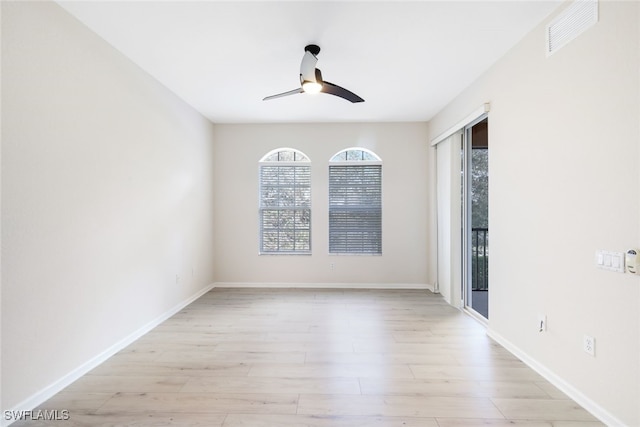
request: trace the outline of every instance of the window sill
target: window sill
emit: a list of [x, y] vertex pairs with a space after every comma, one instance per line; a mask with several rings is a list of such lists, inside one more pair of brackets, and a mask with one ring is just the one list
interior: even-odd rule
[[261, 256], [309, 256], [313, 254], [310, 252], [259, 252], [258, 255]]

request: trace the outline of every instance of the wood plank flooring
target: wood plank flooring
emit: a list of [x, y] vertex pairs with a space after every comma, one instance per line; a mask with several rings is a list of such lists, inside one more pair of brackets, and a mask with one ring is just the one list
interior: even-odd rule
[[45, 403], [40, 409], [71, 411], [69, 421], [20, 421], [14, 426], [100, 426], [321, 427], [435, 427], [514, 426], [594, 427], [602, 424], [487, 336], [483, 327], [473, 319], [446, 304], [440, 296], [416, 290], [241, 289], [214, 289]]

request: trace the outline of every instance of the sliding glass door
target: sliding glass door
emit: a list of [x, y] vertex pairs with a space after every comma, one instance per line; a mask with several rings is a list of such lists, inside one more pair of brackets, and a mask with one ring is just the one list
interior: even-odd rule
[[489, 238], [488, 215], [488, 181], [489, 177], [488, 160], [489, 156], [488, 133], [488, 120], [486, 115], [465, 127], [462, 155], [462, 220], [463, 298], [465, 308], [487, 319], [489, 318]]

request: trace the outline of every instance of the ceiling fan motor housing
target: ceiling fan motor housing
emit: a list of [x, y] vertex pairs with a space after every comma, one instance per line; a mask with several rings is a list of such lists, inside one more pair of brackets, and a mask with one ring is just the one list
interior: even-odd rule
[[311, 53], [315, 56], [317, 56], [321, 50], [320, 47], [314, 44], [310, 44], [310, 45], [305, 46], [305, 52], [307, 52], [307, 51]]

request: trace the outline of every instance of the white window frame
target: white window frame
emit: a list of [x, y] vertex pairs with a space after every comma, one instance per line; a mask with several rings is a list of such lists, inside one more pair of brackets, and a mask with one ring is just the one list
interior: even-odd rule
[[[308, 156], [304, 153], [296, 149], [283, 147], [271, 151], [264, 155], [259, 162], [258, 219], [259, 237], [258, 235], [259, 255], [311, 255], [311, 162]], [[265, 203], [265, 190], [266, 186], [263, 183], [264, 176], [263, 172], [265, 167], [288, 168], [308, 168], [307, 174], [308, 178], [306, 184], [299, 185], [295, 177], [293, 186], [289, 187], [276, 185], [279, 192], [281, 189], [288, 188], [294, 190], [302, 188], [308, 188], [308, 202], [306, 205], [282, 206], [270, 206]], [[265, 213], [269, 211], [283, 212], [292, 211], [294, 220], [291, 228], [282, 229], [278, 227], [265, 229]], [[277, 250], [265, 250], [265, 231], [277, 232], [278, 237], [276, 238], [277, 244]], [[273, 155], [282, 152], [290, 152], [300, 156], [304, 159], [291, 161], [281, 160], [269, 160]], [[294, 249], [280, 249], [281, 237], [281, 233], [293, 233]], [[296, 249], [296, 236], [299, 231], [308, 231], [308, 247], [303, 249]], [[306, 228], [298, 229], [295, 219], [298, 214], [302, 215], [306, 214], [308, 219], [308, 224]]]
[[[372, 151], [361, 147], [351, 147], [340, 151], [332, 156], [329, 165], [329, 181], [328, 185], [329, 199], [329, 255], [382, 255], [382, 181], [383, 179], [382, 168], [383, 163], [380, 157]], [[336, 205], [337, 200], [333, 200], [332, 167], [370, 167], [373, 166], [379, 169], [379, 207], [372, 210], [378, 212], [378, 223], [372, 227], [369, 227], [374, 234], [378, 233], [378, 238], [376, 243], [367, 245], [361, 233], [367, 232], [367, 229], [359, 229], [336, 231], [337, 224], [332, 219], [332, 213], [342, 211], [343, 213], [351, 211], [355, 213], [358, 211], [366, 213], [367, 208], [355, 207], [352, 210], [347, 207], [340, 207]], [[347, 160], [337, 159], [337, 157], [349, 151], [360, 151], [367, 155], [368, 159], [354, 160]], [[336, 234], [342, 234], [343, 241], [346, 239], [344, 245], [339, 245], [333, 242], [337, 238]], [[353, 238], [349, 240], [349, 233], [352, 233]], [[374, 251], [366, 247], [375, 248]], [[359, 245], [361, 250], [357, 249]]]

